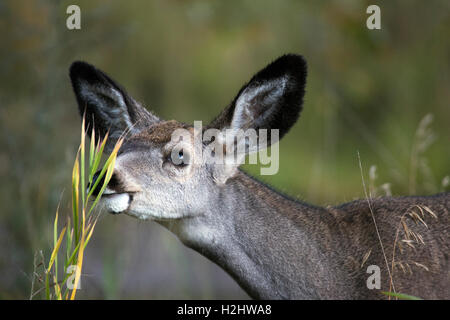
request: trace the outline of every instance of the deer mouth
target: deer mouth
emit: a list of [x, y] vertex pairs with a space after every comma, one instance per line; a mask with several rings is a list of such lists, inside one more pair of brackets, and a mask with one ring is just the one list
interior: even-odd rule
[[[101, 197], [103, 206], [109, 213], [116, 214], [122, 213], [126, 211], [129, 207], [133, 198], [133, 192], [124, 191], [122, 185], [118, 182], [117, 175], [113, 174]], [[105, 177], [102, 177], [96, 188], [91, 192], [94, 196], [98, 195], [104, 183]], [[92, 185], [94, 185], [101, 171], [99, 171], [93, 176]], [[88, 192], [92, 186], [88, 182], [87, 188]]]
[[120, 193], [104, 193], [102, 196], [102, 201], [107, 211], [113, 214], [119, 214], [125, 212], [129, 207], [133, 198], [133, 194], [131, 193], [126, 192], [122, 192]]

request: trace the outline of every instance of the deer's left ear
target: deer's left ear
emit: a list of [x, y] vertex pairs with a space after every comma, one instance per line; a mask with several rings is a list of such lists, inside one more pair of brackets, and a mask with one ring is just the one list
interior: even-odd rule
[[232, 102], [209, 126], [211, 128], [223, 129], [227, 128], [236, 129], [255, 129], [258, 133], [258, 129], [267, 129], [269, 134], [271, 129], [278, 129], [280, 139], [285, 135], [297, 120], [302, 108], [305, 86], [307, 70], [305, 61], [302, 56], [290, 54], [280, 57], [253, 76], [251, 80], [245, 85], [241, 89], [236, 97]]

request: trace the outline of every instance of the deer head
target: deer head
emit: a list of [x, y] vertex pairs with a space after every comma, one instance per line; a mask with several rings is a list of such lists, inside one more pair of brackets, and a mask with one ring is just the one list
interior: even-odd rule
[[[306, 64], [302, 57], [297, 55], [283, 55], [253, 76], [249, 82], [243, 86], [235, 98], [211, 123], [200, 130], [194, 130], [194, 127], [174, 120], [165, 121], [148, 111], [134, 99], [118, 84], [103, 72], [84, 62], [74, 62], [70, 69], [70, 76], [81, 116], [85, 114], [88, 127], [95, 128], [97, 137], [103, 137], [108, 131], [110, 136], [106, 147], [109, 151], [120, 136], [125, 134], [126, 140], [118, 155], [113, 176], [101, 200], [110, 213], [125, 213], [141, 219], [151, 219], [159, 221], [192, 217], [214, 212], [211, 208], [217, 201], [224, 186], [236, 173], [240, 162], [226, 161], [220, 163], [214, 159], [218, 155], [211, 151], [211, 143], [215, 144], [215, 150], [226, 149], [226, 141], [219, 138], [227, 129], [240, 130], [253, 129], [256, 134], [262, 129], [267, 129], [270, 142], [261, 147], [265, 147], [273, 141], [270, 133], [276, 128], [279, 138], [283, 137], [297, 120], [302, 106], [306, 74]], [[244, 154], [257, 151], [262, 145], [250, 148], [245, 137], [233, 143], [245, 143]], [[203, 139], [206, 129], [216, 133], [213, 138]]]

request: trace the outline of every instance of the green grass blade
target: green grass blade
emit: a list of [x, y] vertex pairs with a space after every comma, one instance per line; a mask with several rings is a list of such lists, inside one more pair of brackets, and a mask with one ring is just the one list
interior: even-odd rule
[[97, 146], [92, 167], [90, 169], [90, 176], [89, 183], [93, 182], [92, 181], [93, 176], [97, 170], [101, 160], [106, 142], [108, 138], [108, 132], [103, 139], [101, 143], [99, 142], [98, 146]]
[[85, 235], [86, 237], [85, 231], [86, 233], [85, 224], [85, 212], [83, 209], [82, 216], [82, 232], [80, 246], [78, 252], [77, 262], [76, 266], [77, 266], [75, 273], [75, 276], [74, 287], [72, 291], [71, 298], [69, 299], [74, 300], [75, 296], [79, 281], [80, 281], [82, 267], [84, 254], [84, 249]]
[[61, 289], [57, 281], [57, 279], [58, 278], [54, 277], [55, 289], [55, 295], [57, 299], [58, 300], [62, 300], [61, 293]]
[[395, 297], [404, 300], [422, 300], [421, 298], [410, 295], [400, 293], [388, 292], [380, 292], [383, 294], [387, 296]]
[[71, 225], [70, 221], [71, 221], [68, 217], [67, 226], [68, 226], [67, 229], [68, 231], [66, 237], [67, 242], [66, 247], [66, 254], [65, 261], [64, 265], [66, 265], [68, 260], [69, 260], [69, 255], [71, 251], [72, 247], [72, 243], [73, 239], [72, 240], [73, 234], [73, 230], [71, 229]]
[[49, 273], [58, 252], [66, 230], [66, 225], [62, 230], [60, 234], [55, 247], [54, 248], [53, 252], [52, 252], [48, 268], [47, 269], [47, 273]]
[[[45, 294], [47, 299], [74, 299], [77, 291], [77, 286], [80, 281], [85, 249], [93, 234], [98, 218], [90, 215], [97, 205], [99, 200], [112, 176], [118, 151], [123, 142], [123, 138], [119, 139], [101, 169], [98, 179], [92, 185], [92, 180], [95, 173], [100, 166], [101, 160], [108, 138], [108, 134], [101, 140], [95, 141], [95, 131], [92, 130], [91, 140], [88, 153], [89, 163], [86, 169], [87, 162], [85, 144], [86, 135], [85, 128], [85, 121], [83, 118], [81, 138], [81, 143], [74, 162], [72, 173], [72, 216], [68, 218], [67, 224], [62, 230], [58, 237], [59, 206], [57, 210], [53, 226], [53, 249], [48, 266], [45, 270]], [[58, 255], [64, 236], [66, 236], [66, 243], [64, 256], [64, 269], [62, 278], [62, 282], [58, 282]], [[62, 286], [72, 274], [68, 274], [67, 270], [70, 265], [77, 265], [74, 282], [75, 286], [73, 290]], [[103, 177], [104, 179], [100, 191], [93, 203], [89, 206], [89, 199], [92, 195], [93, 191], [98, 187]], [[86, 177], [89, 181], [90, 186], [89, 191], [84, 189]], [[50, 286], [54, 287], [54, 294], [50, 291]], [[54, 283], [50, 285], [50, 277]], [[55, 273], [49, 273], [53, 269]]]
[[[109, 168], [111, 167], [111, 163], [115, 162], [116, 156], [117, 158], [117, 153], [121, 146], [123, 142], [123, 139], [119, 139], [109, 157], [105, 163], [97, 179], [93, 185], [90, 189], [88, 194], [88, 198], [90, 198], [91, 197], [93, 192], [97, 187], [99, 183]], [[109, 178], [105, 177], [104, 183], [101, 190], [95, 200], [88, 215], [88, 217], [90, 213], [95, 206], [104, 190], [112, 175], [112, 171]], [[112, 169], [113, 170], [114, 166]]]
[[95, 131], [92, 127], [91, 140], [89, 152], [89, 173], [88, 182], [91, 182], [92, 180], [93, 174], [96, 172], [92, 172], [93, 165], [94, 161], [95, 149]]
[[96, 219], [93, 223], [87, 236], [86, 239], [84, 246], [86, 247], [91, 237], [96, 224], [98, 220]]
[[89, 217], [91, 213], [96, 206], [106, 188], [112, 176], [112, 174], [114, 170], [115, 158], [109, 163], [108, 167], [105, 166], [106, 169], [107, 167], [105, 179], [103, 184], [91, 207], [88, 214]]
[[79, 238], [79, 234], [78, 230], [79, 224], [79, 219], [78, 215], [79, 209], [78, 204], [79, 206], [79, 168], [78, 153], [74, 164], [72, 175], [72, 198], [73, 206], [72, 204], [73, 216], [73, 222], [74, 228], [75, 242], [77, 243]]
[[46, 273], [45, 278], [46, 299], [49, 300], [50, 300], [50, 291], [49, 278], [48, 273]]
[[[56, 248], [58, 241], [57, 230], [58, 222], [59, 208], [59, 204], [56, 213], [54, 224], [53, 237], [53, 247]], [[54, 275], [55, 283], [57, 283], [58, 265], [58, 252], [57, 252], [54, 259], [55, 270]]]
[[67, 269], [69, 265], [71, 265], [73, 263], [79, 248], [80, 244], [79, 242], [78, 242], [74, 249], [74, 250], [71, 255], [69, 259], [67, 261], [65, 265], [65, 269]]
[[85, 138], [86, 134], [85, 129], [85, 117], [83, 117], [82, 126], [81, 136], [80, 153], [80, 164], [81, 170], [80, 168], [81, 188], [82, 188], [81, 197], [82, 208], [84, 209], [85, 205], [85, 194], [84, 190], [85, 186]]

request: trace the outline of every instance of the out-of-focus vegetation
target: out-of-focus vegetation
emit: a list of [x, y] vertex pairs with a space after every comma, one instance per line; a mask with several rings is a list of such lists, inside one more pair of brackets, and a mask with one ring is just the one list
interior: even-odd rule
[[[35, 252], [52, 247], [54, 213], [61, 199], [60, 217], [71, 213], [70, 182], [72, 165], [79, 143], [80, 120], [68, 76], [69, 63], [78, 59], [95, 64], [125, 86], [132, 95], [163, 118], [191, 122], [198, 120], [210, 121], [232, 98], [252, 74], [283, 53], [291, 52], [303, 54], [308, 61], [309, 71], [304, 110], [298, 123], [280, 144], [280, 172], [273, 176], [264, 176], [263, 180], [288, 193], [315, 204], [330, 205], [364, 196], [358, 164], [357, 151], [374, 190], [381, 194], [429, 194], [449, 189], [446, 176], [450, 175], [450, 3], [446, 0], [424, 1], [380, 1], [382, 29], [370, 31], [366, 27], [368, 1], [127, 1], [76, 1], [81, 8], [81, 30], [70, 31], [66, 27], [66, 8], [74, 1], [28, 0], [0, 1], [0, 28], [2, 35], [0, 52], [0, 298], [29, 298]], [[86, 253], [84, 274], [78, 298], [237, 298], [246, 296], [226, 274], [204, 258], [181, 245], [170, 233], [153, 223], [142, 223], [125, 216], [102, 215]], [[258, 166], [248, 166], [248, 170], [256, 175]]]

